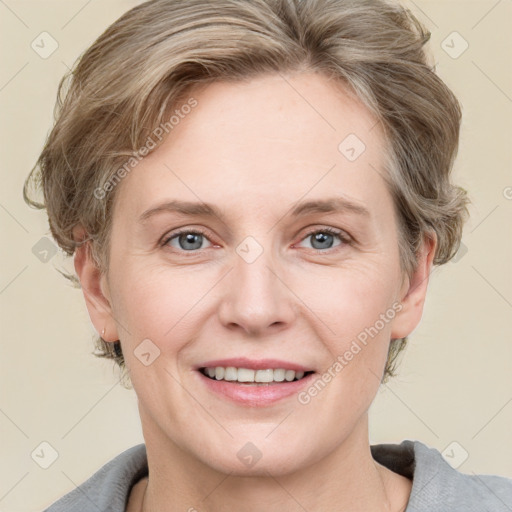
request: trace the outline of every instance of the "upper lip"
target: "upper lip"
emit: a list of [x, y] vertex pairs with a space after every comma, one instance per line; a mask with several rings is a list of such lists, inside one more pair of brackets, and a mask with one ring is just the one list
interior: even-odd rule
[[271, 369], [281, 369], [308, 372], [306, 371], [313, 371], [312, 369], [303, 365], [293, 362], [276, 359], [271, 359], [267, 358], [263, 359], [251, 359], [243, 357], [238, 358], [220, 359], [207, 361], [196, 366], [196, 369], [212, 367], [227, 367], [244, 368], [256, 370]]

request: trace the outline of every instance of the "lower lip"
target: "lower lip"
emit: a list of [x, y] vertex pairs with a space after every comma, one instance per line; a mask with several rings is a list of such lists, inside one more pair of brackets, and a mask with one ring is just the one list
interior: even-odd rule
[[230, 399], [240, 404], [255, 407], [262, 407], [270, 405], [278, 401], [298, 393], [301, 389], [310, 384], [316, 373], [310, 374], [300, 380], [288, 382], [261, 384], [246, 384], [229, 381], [219, 380], [215, 380], [207, 377], [198, 370], [199, 377], [211, 391]]

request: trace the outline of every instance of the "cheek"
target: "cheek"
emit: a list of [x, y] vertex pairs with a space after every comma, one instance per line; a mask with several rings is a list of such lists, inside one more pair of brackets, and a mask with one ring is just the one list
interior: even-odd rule
[[[338, 267], [324, 267], [308, 273], [302, 272], [300, 279], [300, 288], [297, 280], [294, 288], [305, 306], [316, 314], [317, 323], [323, 324], [326, 333], [330, 334], [332, 338], [342, 341], [355, 337], [361, 332], [372, 326], [384, 315], [391, 310], [390, 317], [393, 311], [393, 305], [397, 295], [397, 285], [398, 279], [396, 269], [375, 263], [363, 265], [354, 263]], [[379, 321], [378, 330], [385, 330]]]
[[308, 324], [316, 329], [315, 335], [320, 339], [325, 350], [324, 364], [316, 381], [298, 397], [300, 403], [306, 405], [305, 410], [324, 410], [324, 426], [334, 437], [348, 433], [354, 424], [369, 407], [378, 390], [387, 357], [392, 323], [396, 314], [394, 276], [391, 269], [386, 273], [381, 265], [370, 268], [330, 269], [329, 277], [309, 276], [303, 289], [311, 291], [303, 300], [314, 314], [315, 321]]
[[[123, 279], [123, 284], [118, 288], [115, 303], [117, 307], [117, 312], [129, 325], [128, 329], [133, 337], [146, 337], [170, 328], [174, 317], [173, 311], [177, 311], [176, 305], [178, 293], [164, 282], [155, 280], [148, 282], [142, 275], [137, 279], [132, 279], [130, 274], [124, 274]], [[162, 293], [162, 289], [167, 289], [166, 294]], [[169, 307], [173, 302], [175, 307]]]
[[[111, 271], [112, 295], [116, 316], [121, 326], [120, 333], [124, 342], [134, 346], [148, 337], [164, 351], [176, 351], [193, 338], [207, 319], [213, 318], [218, 310], [224, 293], [229, 293], [222, 288], [229, 285], [229, 280], [222, 281], [225, 270], [222, 266], [192, 265], [173, 267], [161, 262], [151, 262], [148, 258], [127, 255], [116, 259]], [[344, 353], [352, 340], [374, 326], [379, 319], [392, 306], [396, 286], [398, 265], [380, 253], [346, 259], [335, 266], [309, 264], [290, 266], [282, 271], [282, 278], [293, 292], [285, 293], [282, 298], [292, 302], [297, 313], [290, 329], [305, 328], [306, 332], [322, 341], [330, 353], [338, 355]], [[385, 335], [390, 326], [386, 324], [380, 331]]]
[[[160, 414], [177, 417], [177, 412], [165, 399], [167, 391], [174, 397], [172, 403], [186, 403], [187, 397], [182, 395], [183, 391], [175, 380], [179, 375], [180, 352], [194, 339], [194, 334], [200, 325], [199, 319], [201, 299], [212, 286], [206, 275], [201, 276], [187, 269], [172, 269], [144, 261], [140, 258], [135, 257], [124, 261], [119, 260], [116, 271], [112, 276], [113, 290], [112, 298], [118, 323], [124, 327], [119, 330], [127, 367], [134, 387], [139, 398], [148, 410], [156, 417]], [[148, 359], [144, 360], [144, 353], [149, 353]], [[166, 390], [156, 394], [155, 390]], [[185, 411], [181, 416], [189, 412]]]
[[135, 259], [135, 262], [126, 261], [117, 267], [117, 275], [113, 276], [114, 287], [113, 300], [119, 323], [125, 327], [120, 333], [130, 345], [135, 345], [148, 337], [162, 350], [168, 350], [171, 346], [174, 351], [180, 348], [179, 342], [186, 337], [186, 333], [200, 325], [197, 318], [208, 304], [208, 293], [215, 281], [215, 275], [210, 271], [199, 272], [191, 267], [171, 268]]
[[[314, 275], [308, 275], [303, 288], [310, 291], [307, 297], [301, 297], [315, 315], [316, 336], [321, 339], [326, 355], [320, 378], [324, 378], [329, 391], [320, 393], [319, 404], [324, 403], [326, 407], [333, 401], [343, 406], [343, 411], [352, 410], [356, 414], [365, 410], [373, 399], [379, 387], [387, 356], [392, 324], [396, 314], [396, 289], [397, 275], [395, 267], [375, 263], [370, 265], [348, 265], [344, 268], [332, 269], [322, 277], [317, 270]], [[305, 396], [304, 400], [311, 398], [317, 392], [312, 389], [312, 396]], [[343, 414], [340, 413], [339, 421], [343, 423]], [[332, 412], [335, 417], [339, 413]]]

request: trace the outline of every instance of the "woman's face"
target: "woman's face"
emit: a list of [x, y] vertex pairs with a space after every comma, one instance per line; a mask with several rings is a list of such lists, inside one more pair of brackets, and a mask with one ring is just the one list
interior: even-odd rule
[[[109, 275], [100, 285], [112, 308], [106, 316], [90, 313], [99, 331], [106, 325], [109, 340], [120, 339], [139, 405], [146, 444], [179, 451], [218, 470], [243, 474], [284, 473], [309, 465], [333, 452], [350, 438], [367, 440], [366, 413], [381, 382], [390, 339], [407, 335], [420, 319], [423, 295], [407, 294], [411, 282], [402, 275], [399, 262], [397, 226], [392, 199], [382, 178], [383, 140], [380, 126], [367, 110], [320, 74], [301, 74], [293, 76], [268, 75], [243, 83], [217, 83], [193, 92], [197, 105], [174, 126], [171, 136], [139, 163], [118, 186], [112, 226]], [[228, 371], [210, 369], [213, 379], [202, 373], [204, 368], [231, 367]], [[293, 376], [292, 369], [306, 374], [302, 379], [288, 382]], [[223, 376], [249, 382], [217, 380]], [[250, 383], [250, 379], [283, 381]]]

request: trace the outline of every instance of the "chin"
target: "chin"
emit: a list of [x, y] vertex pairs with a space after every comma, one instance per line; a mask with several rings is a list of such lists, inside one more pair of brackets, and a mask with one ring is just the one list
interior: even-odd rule
[[248, 455], [245, 456], [246, 460], [241, 460], [236, 452], [231, 456], [226, 456], [225, 452], [220, 459], [203, 461], [203, 462], [216, 471], [234, 476], [243, 477], [255, 477], [272, 475], [273, 476], [283, 476], [294, 472], [308, 465], [305, 461], [297, 458], [295, 454], [284, 454], [277, 453], [267, 454], [261, 453], [261, 458], [257, 459], [255, 458], [251, 461], [247, 459]]
[[[266, 434], [252, 437], [246, 433], [243, 437], [236, 436], [223, 446], [219, 441], [219, 436], [212, 440], [207, 449], [198, 450], [198, 443], [193, 443], [194, 449], [190, 451], [200, 462], [221, 473], [247, 477], [256, 476], [281, 476], [293, 473], [313, 464], [328, 453], [328, 449], [322, 450], [320, 446], [310, 448], [300, 438], [293, 436], [287, 436], [287, 442], [281, 438], [273, 440], [272, 436], [268, 437], [268, 428], [265, 433]], [[205, 442], [204, 437], [202, 443], [204, 447]]]

